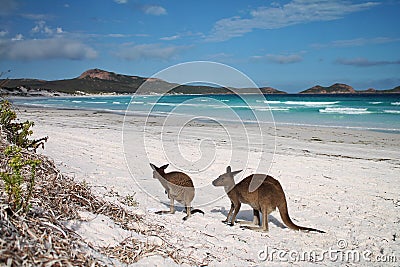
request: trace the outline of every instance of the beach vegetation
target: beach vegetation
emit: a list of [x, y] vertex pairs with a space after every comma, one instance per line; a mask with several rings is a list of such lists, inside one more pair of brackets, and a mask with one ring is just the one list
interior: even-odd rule
[[37, 148], [40, 147], [44, 148], [44, 143], [47, 142], [48, 137], [37, 139], [30, 139], [33, 133], [32, 127], [34, 126], [34, 122], [27, 120], [24, 122], [19, 122], [17, 116], [16, 112], [12, 108], [11, 103], [7, 100], [2, 100], [0, 104], [1, 108], [0, 115], [0, 125], [1, 129], [4, 134], [7, 141], [19, 147], [28, 149], [36, 151]]
[[[7, 158], [7, 164], [4, 171], [0, 172], [0, 175], [4, 183], [5, 191], [8, 197], [8, 202], [12, 211], [17, 212], [21, 210], [25, 212], [29, 210], [29, 203], [35, 183], [36, 169], [41, 162], [39, 159], [24, 159], [20, 147], [12, 145], [5, 149], [4, 153]], [[28, 176], [28, 180], [24, 178]]]
[[132, 193], [134, 194], [129, 194], [124, 197], [122, 201], [122, 203], [128, 206], [133, 207], [137, 207], [138, 205], [138, 203], [135, 197], [135, 194], [137, 193]]
[[7, 100], [2, 100], [0, 104], [1, 108], [0, 113], [0, 124], [1, 136], [8, 142], [4, 152], [5, 161], [1, 169], [0, 176], [4, 184], [4, 189], [7, 196], [9, 207], [13, 212], [27, 212], [29, 209], [29, 204], [35, 184], [36, 169], [41, 162], [40, 160], [24, 155], [24, 149], [37, 151], [35, 150], [41, 145], [44, 149], [44, 142], [47, 141], [47, 137], [35, 140], [29, 138], [33, 133], [32, 127], [34, 123], [28, 120], [22, 123], [18, 121], [17, 114], [12, 108], [11, 103]]

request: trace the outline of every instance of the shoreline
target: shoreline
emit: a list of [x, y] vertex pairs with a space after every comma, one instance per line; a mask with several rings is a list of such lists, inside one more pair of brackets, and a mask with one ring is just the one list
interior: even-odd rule
[[[312, 124], [302, 123], [280, 122], [265, 122], [243, 121], [237, 122], [239, 121], [228, 120], [223, 118], [220, 120], [228, 123], [239, 124], [243, 123], [248, 124], [272, 124], [278, 127], [299, 127], [316, 128], [339, 129], [347, 130], [366, 131], [372, 131], [393, 134], [400, 134], [400, 129], [394, 128], [365, 127], [359, 126], [346, 126], [334, 125]], [[158, 117], [163, 118], [169, 115], [151, 114], [152, 115], [136, 113], [138, 114], [128, 114], [129, 111], [127, 109], [123, 110], [99, 109], [92, 108], [54, 107], [42, 105], [29, 104], [14, 104], [16, 108], [35, 109], [58, 110], [81, 111], [116, 114], [124, 116], [153, 117]], [[207, 123], [207, 120], [199, 120], [202, 122]], [[175, 114], [178, 115], [187, 116], [184, 114]], [[271, 112], [274, 117], [273, 109]], [[107, 97], [112, 97], [110, 96], [104, 96]]]
[[[265, 123], [275, 126], [276, 130], [283, 129], [301, 129], [306, 132], [313, 132], [317, 131], [321, 129], [327, 130], [338, 135], [348, 132], [355, 134], [358, 133], [369, 133], [369, 137], [370, 136], [378, 137], [376, 136], [381, 134], [389, 136], [386, 138], [386, 140], [398, 138], [398, 134], [397, 129], [370, 128], [354, 127], [338, 126], [316, 125], [302, 124], [280, 123]], [[126, 116], [134, 118], [140, 118], [142, 119], [147, 117], [149, 118], [162, 119], [167, 116], [151, 115], [149, 116], [137, 114], [126, 114], [126, 111], [122, 112], [100, 109], [101, 110], [89, 109], [67, 108], [59, 108], [38, 106], [20, 105], [15, 105], [17, 111], [21, 113], [28, 111], [40, 112], [40, 110], [53, 111], [67, 112], [87, 114], [104, 114], [115, 115], [119, 117], [124, 117]], [[211, 122], [205, 120], [201, 120], [198, 122], [212, 127], [214, 124]], [[241, 123], [229, 121], [223, 121], [228, 123], [232, 122], [232, 125], [240, 125]], [[252, 123], [244, 124], [251, 126], [257, 126], [257, 123]], [[35, 118], [30, 118], [33, 120]]]

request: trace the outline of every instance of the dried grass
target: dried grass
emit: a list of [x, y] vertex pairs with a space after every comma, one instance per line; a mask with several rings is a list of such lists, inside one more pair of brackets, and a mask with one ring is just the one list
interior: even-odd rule
[[[0, 265], [15, 266], [103, 266], [114, 265], [110, 259], [115, 259], [123, 263], [128, 264], [136, 262], [140, 259], [152, 255], [159, 255], [172, 258], [178, 264], [186, 263], [192, 265], [201, 265], [205, 260], [195, 259], [183, 251], [167, 241], [171, 233], [162, 226], [145, 222], [142, 217], [128, 211], [121, 206], [104, 200], [91, 192], [90, 187], [83, 183], [77, 183], [73, 179], [62, 174], [51, 160], [44, 156], [24, 150], [22, 155], [27, 159], [40, 159], [42, 163], [37, 169], [37, 177], [31, 201], [31, 207], [28, 213], [24, 214], [13, 213], [9, 208], [4, 190], [4, 185], [0, 179]], [[65, 226], [64, 222], [74, 219], [80, 220], [78, 211], [86, 211], [107, 216], [124, 229], [134, 231], [145, 236], [156, 236], [163, 241], [159, 243], [143, 242], [131, 237], [126, 239], [113, 247], [93, 247], [77, 234]], [[3, 152], [7, 144], [2, 136], [0, 144], [0, 168], [4, 170], [7, 160]], [[136, 222], [136, 227], [132, 227], [132, 222]]]
[[[78, 208], [92, 209], [105, 205], [91, 194], [89, 189], [67, 177], [63, 176], [48, 158], [24, 150], [23, 158], [40, 159], [42, 163], [37, 170], [36, 184], [32, 196], [31, 207], [28, 213], [15, 213], [10, 210], [4, 190], [0, 190], [0, 262], [10, 266], [80, 266], [107, 266], [104, 262], [99, 261], [90, 255], [92, 249], [77, 235], [65, 227], [61, 222], [73, 218], [78, 218], [77, 212]], [[3, 170], [7, 159], [1, 152], [0, 165]], [[7, 145], [3, 138], [0, 147], [2, 153]]]

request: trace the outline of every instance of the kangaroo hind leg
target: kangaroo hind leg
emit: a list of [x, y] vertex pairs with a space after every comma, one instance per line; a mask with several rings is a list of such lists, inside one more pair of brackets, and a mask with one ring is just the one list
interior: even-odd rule
[[158, 211], [154, 213], [161, 215], [162, 214], [173, 214], [175, 213], [174, 198], [170, 197], [170, 210], [168, 211]]

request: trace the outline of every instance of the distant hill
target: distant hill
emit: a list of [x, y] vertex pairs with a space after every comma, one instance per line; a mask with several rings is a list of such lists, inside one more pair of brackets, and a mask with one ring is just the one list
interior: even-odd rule
[[388, 93], [400, 93], [400, 86], [398, 86], [392, 89], [379, 91], [379, 92]]
[[[128, 94], [134, 94], [140, 87], [140, 93], [146, 94], [155, 93], [164, 93], [167, 89], [169, 93], [182, 94], [228, 94], [232, 93], [229, 89], [221, 87], [186, 85], [180, 85], [153, 78], [147, 78], [138, 76], [124, 75], [106, 71], [99, 69], [91, 69], [84, 72], [78, 77], [71, 79], [48, 81], [32, 79], [11, 79], [6, 82], [3, 88], [10, 92], [13, 90], [21, 91], [21, 87], [25, 88], [24, 92], [43, 90], [51, 92], [56, 92], [72, 94], [82, 93], [97, 94], [103, 93]], [[266, 94], [281, 93], [286, 93], [270, 87], [260, 88], [262, 92]], [[237, 89], [242, 93], [256, 93], [259, 91], [254, 88]], [[0, 84], [5, 81], [0, 79]]]
[[[34, 79], [16, 79], [0, 80], [0, 94], [13, 95], [29, 96], [73, 94], [131, 94], [136, 93], [139, 87], [141, 94], [161, 94], [167, 91], [172, 94], [232, 94], [232, 91], [227, 88], [198, 85], [180, 85], [153, 78], [148, 78], [137, 76], [119, 74], [99, 69], [91, 69], [84, 72], [76, 78], [60, 80], [49, 81]], [[372, 88], [362, 91], [357, 91], [352, 87], [345, 84], [337, 83], [327, 87], [318, 85], [300, 92], [302, 94], [334, 94], [375, 93], [400, 93], [400, 86], [389, 90], [376, 90]], [[259, 88], [243, 88], [235, 89], [235, 91], [246, 94], [263, 92], [265, 94], [286, 94], [286, 92], [269, 87], [263, 87]]]
[[348, 85], [339, 83], [336, 83], [328, 87], [324, 87], [319, 85], [317, 85], [306, 90], [300, 92], [300, 94], [364, 94], [385, 93], [400, 93], [400, 86], [397, 87], [393, 89], [385, 90], [377, 90], [373, 88], [370, 88], [366, 90], [356, 90], [352, 87]]
[[353, 87], [350, 86], [345, 84], [336, 83], [328, 87], [324, 87], [319, 85], [317, 85], [301, 92], [299, 93], [304, 94], [335, 94], [352, 93], [356, 93], [356, 92]]
[[261, 87], [260, 89], [263, 94], [287, 94], [286, 92], [278, 90], [274, 88], [270, 87]]
[[368, 88], [370, 89], [362, 90], [358, 90], [357, 93], [369, 94], [378, 93], [379, 91], [373, 88]]

